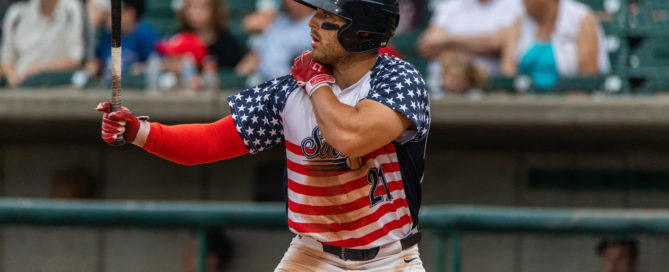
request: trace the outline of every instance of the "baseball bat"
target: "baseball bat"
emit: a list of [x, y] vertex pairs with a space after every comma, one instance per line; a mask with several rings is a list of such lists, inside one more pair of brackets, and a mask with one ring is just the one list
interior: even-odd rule
[[[121, 95], [121, 85], [122, 63], [121, 54], [122, 56], [121, 39], [121, 0], [111, 0], [111, 26], [112, 30], [111, 32], [112, 36], [111, 43], [111, 86], [112, 90], [111, 107], [111, 112], [121, 110], [122, 106]], [[125, 144], [125, 140], [122, 133], [118, 137], [114, 143], [111, 143], [112, 146], [120, 146]]]

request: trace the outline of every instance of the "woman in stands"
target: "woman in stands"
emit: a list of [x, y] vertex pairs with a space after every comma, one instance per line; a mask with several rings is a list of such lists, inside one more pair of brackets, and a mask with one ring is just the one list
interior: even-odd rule
[[207, 45], [209, 54], [213, 56], [219, 68], [226, 67], [234, 67], [239, 61], [245, 53], [243, 48], [231, 34], [228, 29], [227, 12], [221, 0], [185, 0], [181, 9], [176, 13], [181, 27], [181, 32], [192, 32], [198, 36]]
[[555, 85], [560, 77], [592, 76], [610, 72], [610, 66], [606, 49], [604, 33], [592, 11], [585, 5], [574, 0], [524, 0], [526, 14], [520, 17], [511, 29], [503, 48], [502, 57], [502, 73], [507, 76], [513, 76], [519, 73], [529, 75], [536, 87], [543, 89], [548, 89]]

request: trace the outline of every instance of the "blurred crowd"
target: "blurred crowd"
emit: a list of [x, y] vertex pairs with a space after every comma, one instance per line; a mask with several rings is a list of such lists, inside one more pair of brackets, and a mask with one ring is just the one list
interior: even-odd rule
[[[606, 38], [600, 22], [601, 16], [577, 0], [400, 0], [401, 19], [396, 34], [419, 32], [409, 48], [396, 49], [392, 44], [381, 52], [401, 57], [405, 55], [415, 55], [429, 62], [424, 72], [432, 93], [474, 94], [484, 92], [491, 78], [526, 75], [537, 89], [550, 89], [562, 78], [604, 75], [611, 71]], [[311, 40], [307, 23], [313, 13], [311, 9], [290, 0], [255, 0], [255, 10], [244, 15], [240, 21], [232, 21], [226, 0], [172, 0], [170, 14], [177, 26], [167, 33], [161, 33], [145, 19], [147, 0], [122, 0], [122, 63], [124, 74], [144, 74], [148, 91], [180, 90], [192, 92], [213, 91], [226, 87], [219, 74], [223, 71], [244, 79], [246, 87], [288, 73], [293, 58], [310, 47]], [[3, 4], [1, 56], [2, 74], [9, 88], [20, 87], [30, 76], [59, 71], [77, 71], [72, 81], [76, 85], [92, 84], [105, 87], [110, 79], [110, 0], [22, 0]], [[231, 31], [231, 24], [239, 25], [242, 34]], [[632, 1], [630, 11], [634, 10], [637, 1]]]

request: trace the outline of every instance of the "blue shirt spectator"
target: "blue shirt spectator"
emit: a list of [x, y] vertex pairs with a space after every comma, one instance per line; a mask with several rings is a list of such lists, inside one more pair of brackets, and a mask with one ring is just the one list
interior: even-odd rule
[[[131, 67], [132, 64], [146, 62], [150, 54], [154, 49], [154, 45], [157, 41], [159, 36], [153, 28], [147, 23], [143, 21], [140, 21], [135, 30], [132, 32], [122, 37], [122, 69], [125, 70]], [[108, 67], [110, 62], [111, 54], [111, 33], [107, 31], [101, 37], [95, 51], [95, 56], [102, 61], [104, 67]]]
[[277, 17], [274, 22], [253, 46], [253, 50], [260, 55], [260, 62], [258, 70], [265, 79], [269, 79], [284, 75], [290, 70], [294, 57], [298, 56], [302, 51], [311, 49], [311, 44], [312, 38], [305, 34], [311, 32], [308, 23], [311, 17], [307, 17], [299, 21], [294, 21], [287, 16], [282, 14]]
[[283, 12], [277, 15], [271, 23], [258, 38], [253, 41], [251, 46], [252, 50], [240, 62], [236, 67], [237, 74], [244, 76], [253, 75], [248, 85], [255, 85], [263, 81], [288, 74], [294, 58], [298, 56], [302, 51], [311, 49], [311, 38], [308, 34], [310, 30], [308, 23], [315, 10], [292, 0], [283, 0], [281, 7]]
[[[150, 53], [154, 50], [154, 46], [158, 39], [158, 35], [154, 29], [146, 22], [142, 20], [145, 8], [145, 0], [122, 0], [121, 23], [121, 32], [122, 38], [121, 42], [122, 50], [122, 69], [132, 71], [135, 64], [142, 63], [148, 60]], [[87, 66], [88, 73], [95, 75], [102, 75], [104, 79], [110, 79], [111, 39], [111, 13], [104, 13], [106, 28], [95, 48], [95, 60], [91, 61]]]

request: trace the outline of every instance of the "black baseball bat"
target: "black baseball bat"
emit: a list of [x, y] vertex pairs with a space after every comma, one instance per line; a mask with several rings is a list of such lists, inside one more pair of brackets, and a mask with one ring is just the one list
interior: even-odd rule
[[[121, 54], [122, 56], [121, 39], [121, 21], [122, 17], [121, 12], [121, 0], [111, 0], [111, 26], [112, 30], [111, 32], [112, 36], [111, 43], [111, 86], [112, 90], [111, 107], [111, 111], [117, 111], [122, 108], [121, 93], [121, 85], [122, 63]], [[122, 133], [118, 137], [114, 143], [111, 143], [112, 146], [120, 146], [125, 144], [125, 140]]]

